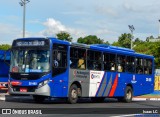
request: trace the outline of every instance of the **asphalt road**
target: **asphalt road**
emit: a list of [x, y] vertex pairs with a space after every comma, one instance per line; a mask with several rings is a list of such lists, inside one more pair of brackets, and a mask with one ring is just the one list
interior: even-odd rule
[[[76, 104], [67, 104], [67, 102], [65, 100], [61, 99], [56, 99], [46, 100], [43, 104], [39, 104], [35, 103], [32, 97], [16, 97], [16, 96], [11, 98], [7, 97], [6, 96], [6, 101], [0, 101], [0, 108], [2, 109], [7, 108], [7, 109], [26, 110], [31, 110], [29, 109], [37, 110], [41, 110], [43, 114], [41, 114], [43, 115], [34, 115], [36, 117], [54, 117], [52, 116], [58, 117], [56, 116], [64, 117], [68, 116], [81, 117], [83, 113], [83, 117], [98, 117], [96, 116], [106, 117], [110, 116], [111, 117], [116, 117], [121, 115], [122, 117], [125, 116], [134, 116], [136, 112], [141, 113], [143, 113], [144, 109], [146, 111], [153, 111], [158, 109], [158, 113], [160, 113], [160, 101], [134, 101], [130, 103], [125, 103], [119, 102], [115, 99], [107, 99], [102, 103], [93, 103], [89, 100], [91, 99], [82, 99]], [[19, 115], [15, 114], [17, 115], [11, 115], [12, 117], [15, 116], [30, 116], [28, 115]], [[1, 116], [7, 117], [10, 115], [0, 115]], [[156, 115], [156, 117], [160, 117], [160, 115]], [[49, 112], [47, 113], [49, 114], [44, 114], [45, 113]], [[49, 113], [53, 113], [51, 114], [50, 115]], [[34, 116], [33, 115], [29, 115], [32, 116]]]

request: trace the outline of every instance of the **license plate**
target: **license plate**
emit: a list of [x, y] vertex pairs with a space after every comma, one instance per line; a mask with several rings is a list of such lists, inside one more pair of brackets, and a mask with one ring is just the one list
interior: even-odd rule
[[27, 88], [20, 88], [20, 92], [27, 92]]

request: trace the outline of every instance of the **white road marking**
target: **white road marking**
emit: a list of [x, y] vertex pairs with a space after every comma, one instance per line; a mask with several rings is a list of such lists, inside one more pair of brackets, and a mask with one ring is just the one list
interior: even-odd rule
[[130, 114], [128, 115], [123, 115], [111, 116], [109, 117], [129, 117], [137, 115], [135, 114]]

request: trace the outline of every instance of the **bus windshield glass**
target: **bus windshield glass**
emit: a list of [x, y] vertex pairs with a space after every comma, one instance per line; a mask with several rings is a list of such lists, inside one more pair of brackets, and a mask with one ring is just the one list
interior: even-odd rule
[[10, 72], [15, 73], [38, 73], [49, 72], [50, 69], [49, 64], [49, 50], [39, 50], [39, 49], [37, 50], [33, 49], [35, 50], [30, 49], [32, 50], [20, 49], [13, 49], [11, 52], [11, 59]]

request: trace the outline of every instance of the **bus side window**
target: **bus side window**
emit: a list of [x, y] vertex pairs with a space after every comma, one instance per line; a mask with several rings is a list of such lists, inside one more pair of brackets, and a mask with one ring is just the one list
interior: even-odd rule
[[78, 59], [78, 52], [76, 48], [72, 47], [70, 49], [70, 67], [73, 68], [77, 68], [78, 62], [77, 57]]
[[90, 70], [101, 70], [102, 68], [102, 53], [97, 51], [89, 50], [87, 52], [87, 68]]
[[67, 46], [66, 45], [58, 44], [53, 44], [53, 54], [51, 55], [53, 55], [52, 59], [53, 57], [52, 64], [52, 71], [53, 69], [52, 76], [54, 76], [60, 74], [66, 71], [67, 65]]
[[147, 60], [145, 58], [144, 60], [144, 65], [143, 63], [144, 67], [144, 74], [149, 74], [149, 69], [147, 64]]
[[143, 59], [141, 58], [136, 58], [136, 73], [139, 74], [143, 74], [144, 73], [143, 69], [144, 71], [143, 66]]
[[124, 72], [125, 70], [125, 63], [126, 59], [124, 55], [117, 55], [117, 71], [120, 72]]
[[149, 73], [147, 74], [152, 74], [152, 60], [151, 59], [147, 59], [147, 67], [148, 65], [147, 69], [148, 67], [148, 71]]
[[104, 62], [103, 60], [104, 68], [104, 70], [110, 71], [111, 66], [110, 66], [109, 62], [110, 58], [109, 53], [105, 53], [103, 54], [104, 58]]
[[116, 71], [116, 55], [114, 54], [110, 54], [110, 63], [109, 63], [111, 68], [109, 69], [112, 71]]
[[86, 50], [84, 49], [72, 47], [70, 49], [70, 67], [74, 69], [86, 69]]
[[130, 73], [135, 73], [135, 58], [130, 56], [127, 56], [126, 59], [126, 71]]

